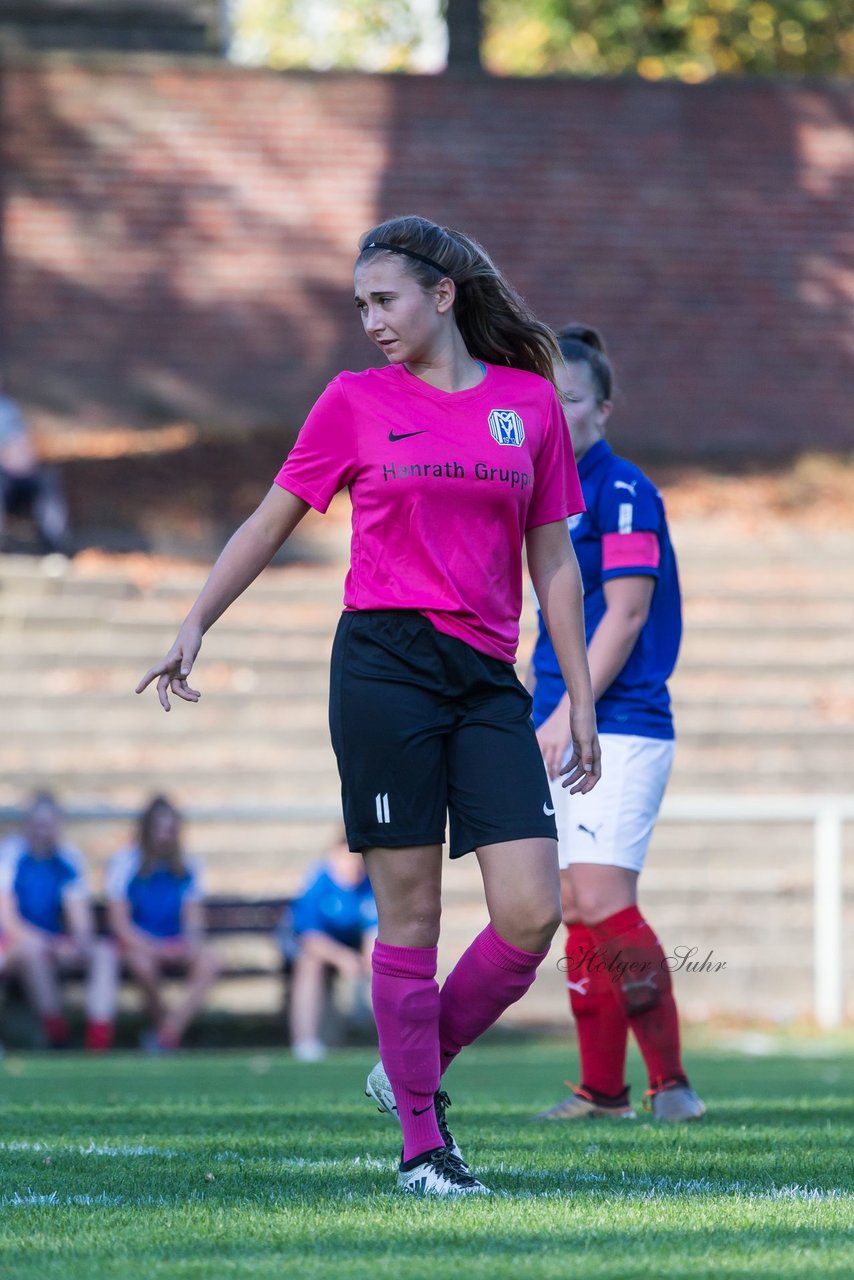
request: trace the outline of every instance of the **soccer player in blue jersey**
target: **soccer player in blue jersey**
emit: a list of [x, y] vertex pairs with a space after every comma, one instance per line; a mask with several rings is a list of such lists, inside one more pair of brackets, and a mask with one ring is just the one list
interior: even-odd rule
[[66, 1047], [71, 1034], [63, 1010], [57, 976], [65, 969], [84, 969], [86, 976], [86, 1049], [98, 1053], [111, 1047], [118, 980], [118, 962], [115, 948], [109, 939], [96, 937], [93, 912], [80, 852], [61, 837], [59, 807], [51, 794], [42, 791], [31, 800], [21, 832], [9, 836], [0, 847], [0, 952], [8, 971], [19, 974], [51, 1047]]
[[624, 1074], [629, 1029], [634, 1033], [648, 1072], [650, 1107], [655, 1118], [672, 1122], [699, 1119], [706, 1109], [688, 1083], [681, 1060], [678, 1016], [664, 950], [637, 906], [637, 882], [673, 763], [674, 731], [667, 681], [675, 666], [681, 638], [681, 602], [677, 567], [660, 493], [638, 467], [613, 453], [604, 436], [612, 404], [612, 371], [600, 336], [590, 328], [572, 324], [557, 334], [564, 361], [556, 379], [570, 430], [587, 510], [567, 521], [583, 579], [586, 639], [603, 760], [601, 783], [585, 795], [561, 787], [559, 773], [569, 746], [566, 730], [567, 695], [541, 613], [533, 659], [535, 728], [549, 776], [558, 827], [563, 916], [566, 927], [566, 973], [571, 1009], [577, 1022], [581, 1084], [538, 1119], [560, 1120], [596, 1115], [635, 1119]]

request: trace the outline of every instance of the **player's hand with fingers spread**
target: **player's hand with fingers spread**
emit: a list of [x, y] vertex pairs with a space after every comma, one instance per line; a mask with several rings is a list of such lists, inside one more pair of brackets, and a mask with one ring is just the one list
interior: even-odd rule
[[570, 711], [572, 754], [565, 766], [560, 769], [560, 774], [564, 779], [562, 787], [570, 787], [571, 794], [580, 793], [585, 794], [592, 790], [601, 776], [601, 755], [594, 711], [585, 712], [573, 706]]
[[167, 713], [171, 708], [169, 692], [186, 701], [196, 703], [201, 696], [200, 691], [191, 688], [187, 682], [202, 642], [201, 628], [185, 623], [181, 628], [175, 641], [164, 659], [147, 671], [136, 687], [136, 694], [141, 693], [156, 679], [159, 701]]

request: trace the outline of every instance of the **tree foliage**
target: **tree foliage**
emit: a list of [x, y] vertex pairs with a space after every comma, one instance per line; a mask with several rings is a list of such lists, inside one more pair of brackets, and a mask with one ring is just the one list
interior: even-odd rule
[[[636, 73], [649, 79], [678, 78], [691, 83], [722, 75], [849, 75], [854, 73], [854, 0], [482, 0], [482, 60], [487, 70], [500, 75], [615, 75]], [[470, 25], [472, 0], [235, 0], [235, 57], [276, 67], [353, 68], [378, 71], [425, 71], [442, 69], [446, 47], [442, 17], [446, 10], [451, 21], [464, 3]]]
[[486, 32], [484, 54], [488, 70], [507, 75], [612, 75], [636, 72], [649, 79], [672, 77], [695, 83], [721, 74], [839, 75], [854, 72], [854, 0], [485, 0]]

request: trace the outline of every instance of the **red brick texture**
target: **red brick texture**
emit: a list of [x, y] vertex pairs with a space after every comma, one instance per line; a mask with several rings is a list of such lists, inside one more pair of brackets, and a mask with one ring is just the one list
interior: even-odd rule
[[327, 378], [342, 367], [360, 368], [374, 360], [351, 304], [351, 268], [358, 234], [381, 216], [415, 210], [479, 236], [542, 317], [553, 324], [579, 318], [605, 330], [623, 386], [613, 427], [617, 444], [638, 454], [681, 460], [756, 454], [770, 460], [806, 448], [851, 449], [854, 291], [854, 87], [750, 82], [691, 87], [672, 84], [274, 74], [187, 60], [52, 57], [7, 66], [2, 74], [3, 348], [10, 383], [46, 433], [74, 421], [92, 426], [149, 425], [183, 419], [226, 434], [278, 427], [291, 434]]

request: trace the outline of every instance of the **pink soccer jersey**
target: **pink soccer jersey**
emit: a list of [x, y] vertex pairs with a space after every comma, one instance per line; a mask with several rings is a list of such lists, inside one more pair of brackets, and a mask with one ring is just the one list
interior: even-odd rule
[[344, 603], [347, 609], [414, 609], [424, 614], [437, 629], [503, 661], [515, 662], [522, 597], [521, 552], [525, 531], [585, 510], [569, 435], [552, 383], [529, 372], [490, 365], [478, 387], [452, 393], [438, 390], [398, 365], [336, 376], [315, 404], [275, 482], [324, 513], [335, 493], [347, 485], [352, 503], [351, 567], [345, 582]]

